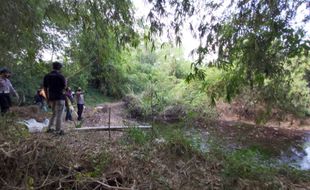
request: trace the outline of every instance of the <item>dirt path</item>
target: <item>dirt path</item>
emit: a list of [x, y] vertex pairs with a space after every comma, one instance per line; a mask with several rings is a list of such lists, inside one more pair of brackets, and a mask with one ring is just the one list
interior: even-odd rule
[[111, 125], [135, 125], [139, 123], [136, 120], [128, 118], [128, 115], [125, 108], [124, 102], [120, 101], [119, 102], [107, 103], [97, 105], [96, 107], [92, 107], [86, 108], [84, 115], [84, 121], [83, 126], [86, 127], [97, 127], [99, 126], [108, 125], [109, 117], [109, 108], [111, 109], [110, 122]]
[[[111, 131], [111, 138], [109, 138], [109, 131], [75, 131], [75, 124], [78, 122], [71, 122], [69, 121], [64, 123], [65, 136], [57, 136], [53, 134], [47, 133], [36, 133], [32, 134], [34, 138], [40, 139], [44, 139], [51, 142], [64, 145], [72, 152], [74, 158], [78, 160], [88, 160], [89, 155], [95, 155], [99, 153], [103, 150], [108, 151], [114, 151], [118, 146], [114, 144], [119, 141], [124, 135], [124, 131]], [[83, 120], [82, 127], [93, 127], [105, 125], [108, 125], [108, 119], [109, 115], [108, 111], [110, 106], [111, 110], [111, 125], [131, 125], [139, 123], [133, 119], [127, 118], [126, 110], [122, 101], [117, 102], [100, 104], [95, 107], [86, 107], [83, 114]]]
[[[90, 131], [84, 132], [76, 131], [75, 128], [78, 122], [76, 120], [76, 116], [74, 116], [75, 122], [69, 121], [63, 122], [63, 127], [65, 131], [65, 136], [57, 136], [54, 134], [46, 133], [42, 132], [38, 133], [33, 133], [32, 137], [49, 141], [58, 144], [62, 144], [68, 147], [78, 157], [82, 157], [88, 155], [97, 153], [101, 151], [101, 149], [105, 149], [113, 147], [112, 144], [122, 138], [124, 133], [123, 131], [111, 131], [111, 138], [109, 138], [109, 131]], [[134, 125], [139, 123], [135, 120], [127, 117], [127, 113], [123, 101], [117, 102], [100, 104], [95, 107], [86, 107], [85, 111], [83, 115], [84, 120], [82, 124], [83, 127], [93, 127], [105, 125], [108, 125], [108, 108], [111, 107], [111, 125]], [[23, 120], [34, 119], [40, 122], [47, 118], [49, 119], [51, 115], [50, 111], [49, 113], [42, 112], [35, 106], [24, 106], [22, 107], [14, 107], [10, 110], [18, 117], [21, 122]]]

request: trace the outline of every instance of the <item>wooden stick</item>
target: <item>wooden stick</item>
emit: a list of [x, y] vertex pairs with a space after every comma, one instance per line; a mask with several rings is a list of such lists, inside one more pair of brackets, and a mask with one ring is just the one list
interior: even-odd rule
[[109, 140], [111, 140], [111, 119], [110, 121], [111, 117], [110, 119], [111, 115], [111, 107], [109, 107], [109, 115], [108, 120], [109, 118], [108, 122], [109, 132]]
[[75, 128], [75, 130], [80, 131], [84, 131], [99, 130], [122, 130], [130, 128], [137, 128], [146, 129], [150, 129], [153, 127], [151, 126], [141, 126], [143, 125], [139, 126], [113, 126], [109, 125], [111, 126], [107, 126], [91, 127], [87, 127]]

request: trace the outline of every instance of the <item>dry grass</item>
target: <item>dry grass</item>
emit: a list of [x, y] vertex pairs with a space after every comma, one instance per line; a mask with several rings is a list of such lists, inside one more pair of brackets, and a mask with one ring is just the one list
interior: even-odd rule
[[40, 122], [44, 121], [45, 118], [49, 118], [50, 117], [48, 113], [46, 112], [41, 111], [39, 107], [35, 105], [29, 105], [31, 106], [14, 107], [10, 108], [10, 112], [14, 114], [17, 118], [25, 119], [35, 119]]
[[[233, 189], [272, 189], [274, 184], [270, 184], [259, 181], [237, 178], [233, 181], [227, 182], [221, 175], [221, 170], [223, 169], [222, 160], [209, 159], [197, 151], [189, 149], [181, 143], [160, 143], [150, 142], [150, 144], [143, 146], [131, 146], [117, 143], [118, 139], [116, 138], [109, 142], [105, 133], [94, 135], [87, 140], [89, 133], [77, 134], [60, 137], [44, 134], [33, 135], [25, 139], [18, 142], [6, 142], [2, 140], [0, 144], [0, 165], [1, 169], [0, 180], [0, 186], [4, 189], [117, 189], [121, 190], [138, 189], [225, 189], [230, 186]], [[280, 189], [296, 189], [299, 187], [302, 189], [307, 189], [307, 183], [300, 183], [294, 184], [286, 178], [280, 179], [279, 177], [278, 182]], [[101, 136], [102, 141], [98, 142]]]

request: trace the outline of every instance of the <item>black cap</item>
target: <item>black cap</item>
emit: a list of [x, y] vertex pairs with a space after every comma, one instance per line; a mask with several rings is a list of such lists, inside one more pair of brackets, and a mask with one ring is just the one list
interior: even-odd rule
[[11, 73], [9, 69], [8, 71], [8, 69], [4, 67], [5, 68], [1, 68], [0, 70], [0, 74]]
[[59, 62], [55, 62], [51, 63], [53, 64], [53, 69], [56, 70], [60, 70], [62, 68], [62, 64]]

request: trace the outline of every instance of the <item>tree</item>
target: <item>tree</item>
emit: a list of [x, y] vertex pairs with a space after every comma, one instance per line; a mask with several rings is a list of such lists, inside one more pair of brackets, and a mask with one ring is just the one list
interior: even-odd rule
[[[241, 64], [248, 77], [252, 80], [256, 74], [262, 74], [266, 77], [272, 77], [281, 73], [284, 60], [297, 55], [308, 50], [309, 41], [305, 41], [305, 32], [301, 28], [295, 30], [291, 23], [295, 18], [298, 8], [306, 4], [306, 0], [298, 0], [294, 1], [280, 0], [271, 1], [267, 0], [245, 0], [231, 1], [229, 5], [223, 1], [191, 1], [187, 0], [179, 1], [172, 0], [168, 1], [149, 1], [154, 5], [148, 16], [151, 24], [151, 32], [160, 34], [164, 27], [173, 28], [178, 43], [181, 39], [182, 27], [187, 24], [192, 31], [200, 40], [201, 44], [196, 50], [199, 56], [195, 63], [195, 67], [206, 63], [204, 58], [210, 53], [216, 53], [218, 56], [216, 64], [222, 66], [231, 64], [237, 60]], [[162, 22], [160, 18], [167, 16], [170, 9], [174, 16], [170, 25]], [[196, 27], [191, 23], [187, 23], [186, 20], [195, 16], [200, 20]], [[309, 16], [305, 18], [305, 22], [309, 21]]]
[[[283, 82], [290, 73], [286, 69], [284, 65], [289, 62], [289, 58], [307, 55], [309, 50], [309, 43], [302, 28], [295, 29], [292, 24], [296, 16], [298, 10], [307, 4], [307, 0], [286, 1], [288, 0], [232, 0], [228, 5], [227, 1], [211, 1], [187, 0], [177, 1], [173, 0], [165, 1], [154, 1], [150, 0], [153, 6], [148, 16], [150, 23], [150, 31], [156, 34], [161, 34], [165, 27], [172, 29], [176, 36], [176, 42], [180, 43], [181, 39], [182, 29], [187, 25], [200, 40], [200, 44], [196, 51], [198, 58], [193, 64], [194, 68], [194, 74], [189, 75], [188, 80], [196, 77], [203, 78], [204, 73], [200, 68], [205, 65], [218, 67], [235, 71], [225, 80], [226, 96], [229, 100], [242, 86], [261, 87], [265, 85], [265, 80], [272, 80]], [[207, 56], [213, 53], [217, 54], [217, 59], [211, 63], [206, 60]], [[162, 22], [162, 17], [168, 17], [168, 15], [173, 15], [171, 23]], [[186, 20], [194, 18], [199, 19], [198, 23], [192, 22], [188, 23]], [[309, 20], [309, 15], [304, 15], [304, 21], [306, 24]]]
[[[17, 83], [31, 83], [28, 76], [31, 76], [32, 69], [39, 68], [40, 51], [45, 48], [53, 49], [55, 51], [66, 49], [66, 59], [72, 64], [81, 64], [80, 69], [95, 63], [102, 68], [105, 68], [107, 62], [110, 62], [111, 58], [116, 55], [114, 51], [119, 51], [127, 46], [127, 44], [134, 46], [137, 42], [137, 33], [134, 29], [134, 20], [131, 1], [127, 0], [115, 1], [111, 0], [105, 1], [101, 0], [99, 1], [87, 0], [83, 1], [77, 0], [18, 0], [16, 1], [0, 1], [0, 8], [1, 13], [0, 22], [0, 41], [2, 45], [0, 48], [0, 60], [1, 66], [5, 65], [15, 71], [19, 71], [19, 67], [28, 68], [19, 75]], [[89, 77], [91, 81], [94, 77], [104, 76], [107, 73], [113, 75], [107, 71], [101, 71], [105, 73], [94, 73], [96, 70], [94, 65], [91, 71], [94, 75], [93, 78]], [[71, 48], [66, 48], [67, 43], [71, 44]], [[111, 64], [118, 64], [115, 61]], [[100, 77], [99, 80], [104, 80]]]
[[56, 0], [17, 0], [15, 1], [1, 1], [0, 5], [1, 17], [0, 16], [1, 31], [0, 40], [2, 44], [1, 49], [1, 60], [4, 64], [6, 59], [16, 59], [22, 56], [27, 56], [34, 60], [38, 54], [38, 51], [45, 47], [59, 48], [63, 45], [61, 37], [59, 33], [69, 38], [69, 40], [75, 40], [75, 35], [82, 31], [85, 32], [93, 30], [97, 31], [97, 38], [104, 36], [108, 31], [114, 33], [117, 44], [121, 46], [127, 43], [134, 42], [136, 33], [133, 28], [134, 20], [132, 10], [132, 5], [129, 0], [115, 1], [95, 1], [87, 0], [83, 1], [75, 0], [66, 0], [62, 1]]

